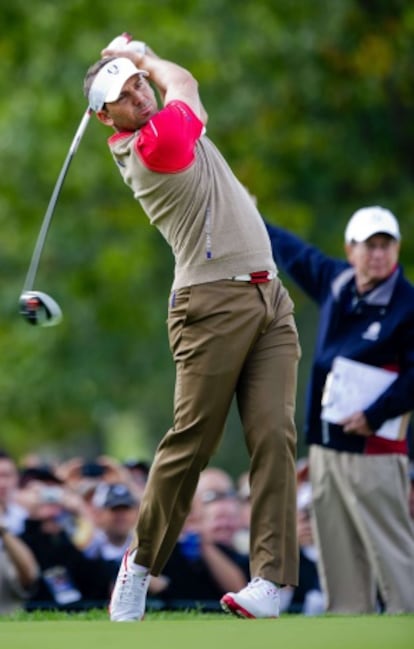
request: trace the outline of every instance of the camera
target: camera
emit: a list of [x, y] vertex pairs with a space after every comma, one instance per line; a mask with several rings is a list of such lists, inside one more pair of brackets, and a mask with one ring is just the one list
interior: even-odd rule
[[41, 498], [43, 503], [56, 504], [61, 503], [63, 495], [63, 488], [56, 486], [47, 486], [42, 488], [41, 493]]
[[88, 462], [83, 464], [81, 471], [83, 477], [92, 477], [90, 478], [101, 477], [105, 472], [107, 468], [96, 462]]

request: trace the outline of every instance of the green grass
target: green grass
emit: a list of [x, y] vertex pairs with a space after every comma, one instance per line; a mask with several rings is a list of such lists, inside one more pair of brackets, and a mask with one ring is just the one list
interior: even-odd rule
[[93, 611], [83, 614], [43, 613], [19, 614], [9, 618], [0, 618], [0, 642], [3, 649], [161, 649], [244, 649], [263, 649], [272, 647], [287, 649], [411, 649], [414, 645], [414, 615], [388, 616], [333, 616], [309, 617], [284, 615], [278, 620], [243, 620], [219, 614], [200, 614], [195, 612], [159, 613], [148, 613], [144, 622], [125, 624], [110, 623], [105, 613]]

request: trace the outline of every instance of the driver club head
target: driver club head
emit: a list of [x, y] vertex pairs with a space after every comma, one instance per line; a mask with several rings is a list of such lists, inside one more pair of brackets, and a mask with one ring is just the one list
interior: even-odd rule
[[32, 291], [24, 291], [21, 295], [19, 301], [20, 313], [29, 324], [45, 327], [57, 325], [62, 319], [62, 312], [56, 301], [47, 294], [43, 292], [30, 290]]

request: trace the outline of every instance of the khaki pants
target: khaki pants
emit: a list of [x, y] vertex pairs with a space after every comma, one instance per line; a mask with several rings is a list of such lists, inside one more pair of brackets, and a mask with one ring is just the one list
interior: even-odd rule
[[376, 596], [379, 591], [387, 613], [414, 612], [414, 531], [408, 508], [408, 484], [407, 457], [398, 454], [378, 455], [363, 455], [338, 452], [315, 445], [310, 448], [309, 456], [315, 518], [316, 543], [319, 550], [319, 565], [322, 584], [327, 596], [327, 611], [337, 613], [371, 613], [377, 610]]
[[286, 291], [277, 278], [267, 283], [255, 284], [226, 280], [183, 288], [171, 294], [168, 321], [170, 345], [176, 366], [174, 424], [162, 440], [156, 453], [141, 506], [137, 530], [139, 542], [136, 562], [150, 568], [153, 575], [160, 574], [176, 542], [190, 508], [200, 471], [207, 465], [220, 440], [233, 397], [236, 393], [240, 415], [250, 459], [252, 509], [251, 532], [251, 574], [283, 584], [297, 584], [297, 562], [295, 472], [296, 432], [294, 421], [297, 367], [300, 350], [292, 311], [293, 305]]

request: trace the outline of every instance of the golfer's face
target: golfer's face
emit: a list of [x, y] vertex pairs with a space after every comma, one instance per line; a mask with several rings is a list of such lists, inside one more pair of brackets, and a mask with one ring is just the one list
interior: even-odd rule
[[119, 97], [116, 101], [106, 103], [106, 112], [111, 119], [115, 128], [120, 131], [127, 130], [133, 131], [142, 127], [158, 110], [156, 99], [152, 88], [142, 75], [136, 74], [129, 78], [124, 84]]

